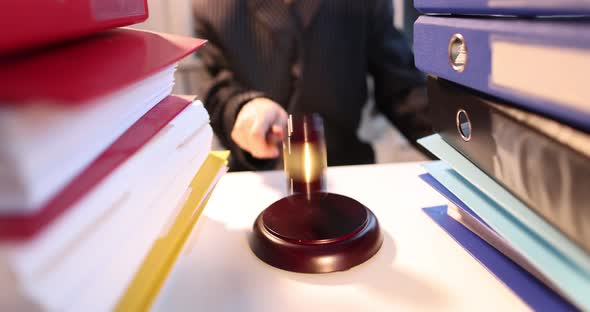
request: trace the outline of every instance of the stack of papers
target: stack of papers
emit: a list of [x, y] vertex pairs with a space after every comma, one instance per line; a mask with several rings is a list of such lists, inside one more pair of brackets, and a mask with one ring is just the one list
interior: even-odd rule
[[[111, 31], [73, 43], [21, 56], [12, 56], [14, 62], [0, 64], [0, 80], [5, 81], [7, 73], [14, 73], [14, 79], [0, 87], [0, 270], [1, 299], [0, 310], [112, 310], [125, 298], [136, 280], [144, 277], [147, 268], [143, 263], [152, 261], [153, 254], [165, 255], [166, 263], [175, 261], [174, 252], [162, 251], [161, 242], [173, 239], [175, 247], [184, 244], [183, 236], [171, 233], [190, 231], [204, 206], [205, 199], [226, 169], [227, 154], [210, 155], [213, 135], [208, 114], [202, 103], [193, 96], [170, 95], [174, 81], [175, 63], [202, 45], [202, 40], [127, 29]], [[58, 69], [65, 74], [54, 81], [46, 74]], [[26, 75], [41, 74], [28, 82]], [[158, 279], [165, 278], [164, 270], [159, 270]], [[150, 265], [147, 273], [152, 274], [154, 266]], [[156, 282], [151, 289], [158, 289]]]
[[[111, 144], [143, 115], [170, 94], [174, 81], [175, 66], [170, 66], [147, 78], [117, 92], [82, 104], [75, 108], [62, 105], [45, 105], [40, 103], [32, 105], [7, 105], [0, 107], [0, 150], [3, 168], [0, 172], [0, 181], [13, 181], [0, 186], [0, 212], [4, 212], [23, 215], [34, 213], [54, 195], [83, 170], [102, 151]], [[62, 159], [69, 159], [66, 164]]]
[[203, 40], [119, 28], [72, 44], [60, 45], [25, 54], [6, 57], [0, 63], [0, 179], [0, 213], [27, 215], [35, 212], [70, 181], [119, 136], [149, 110], [171, 93], [174, 80], [175, 64], [186, 55], [204, 44]]

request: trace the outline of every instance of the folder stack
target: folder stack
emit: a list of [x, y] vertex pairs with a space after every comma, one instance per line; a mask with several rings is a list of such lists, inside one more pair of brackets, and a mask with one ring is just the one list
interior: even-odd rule
[[[46, 2], [15, 0], [0, 3], [0, 26], [7, 35], [0, 36], [0, 311], [49, 310], [53, 311], [112, 310], [136, 291], [135, 281], [155, 274], [160, 280], [165, 278], [167, 265], [175, 260], [175, 252], [184, 242], [184, 233], [194, 225], [216, 183], [226, 170], [227, 153], [211, 152], [212, 131], [207, 111], [195, 96], [171, 95], [177, 62], [203, 45], [204, 40], [116, 27], [142, 22], [148, 17], [147, 0]], [[158, 283], [144, 284], [152, 293], [158, 290]], [[135, 295], [144, 302], [149, 299]]]
[[542, 301], [552, 296], [566, 302], [561, 307], [590, 311], [590, 191], [590, 93], [587, 76], [590, 71], [590, 4], [584, 0], [559, 1], [415, 0], [415, 6], [425, 14], [416, 21], [414, 31], [414, 47], [416, 66], [428, 74], [428, 95], [436, 134], [418, 141], [442, 160], [425, 165], [428, 172], [425, 180], [450, 200], [445, 214], [462, 224], [532, 275], [552, 292], [526, 302], [535, 310], [548, 308]]

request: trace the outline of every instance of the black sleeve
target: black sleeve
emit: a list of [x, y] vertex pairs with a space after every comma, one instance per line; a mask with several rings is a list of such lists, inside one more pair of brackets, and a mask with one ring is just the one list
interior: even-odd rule
[[220, 142], [231, 151], [230, 170], [250, 170], [271, 169], [276, 161], [256, 159], [249, 153], [238, 147], [231, 138], [231, 134], [237, 115], [244, 104], [256, 98], [265, 96], [262, 92], [250, 89], [241, 84], [236, 78], [232, 70], [230, 62], [224, 54], [218, 43], [215, 32], [202, 17], [195, 16], [195, 35], [200, 38], [207, 39], [207, 44], [197, 52], [202, 65], [197, 68], [197, 93], [202, 98], [210, 117], [211, 125]]
[[373, 0], [372, 15], [369, 21], [370, 25], [368, 34], [369, 70], [375, 81], [375, 99], [378, 109], [387, 116], [390, 121], [417, 148], [416, 139], [432, 134], [432, 126], [429, 118], [424, 75], [415, 67], [413, 55], [406, 38], [393, 26], [393, 9], [391, 0]]

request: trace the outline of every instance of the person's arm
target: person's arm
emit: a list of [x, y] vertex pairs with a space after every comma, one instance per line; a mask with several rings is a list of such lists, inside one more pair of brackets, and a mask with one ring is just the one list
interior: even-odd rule
[[[204, 20], [196, 16], [195, 21], [195, 35], [210, 41], [198, 52], [202, 65], [198, 70], [198, 93], [202, 98], [209, 113], [212, 127], [222, 144], [231, 150], [233, 160], [231, 164], [234, 170], [251, 170], [270, 169], [274, 167], [275, 162], [272, 158], [278, 157], [278, 150], [275, 154], [276, 147], [266, 145], [258, 139], [257, 134], [266, 132], [265, 125], [252, 119], [256, 116], [250, 112], [256, 111], [268, 104], [263, 93], [245, 86], [236, 79], [230, 63], [217, 43], [215, 33]], [[271, 127], [275, 123], [266, 116], [262, 116], [264, 122], [268, 121]], [[249, 108], [242, 115], [242, 109], [248, 104]], [[234, 127], [237, 119], [238, 126]]]
[[424, 75], [415, 68], [413, 54], [406, 39], [393, 25], [393, 9], [391, 0], [372, 0], [373, 4], [369, 30], [369, 70], [374, 79], [375, 91], [375, 101], [378, 108], [401, 132], [412, 144], [430, 156], [425, 150], [416, 144], [416, 140], [432, 133], [432, 125], [429, 118]]

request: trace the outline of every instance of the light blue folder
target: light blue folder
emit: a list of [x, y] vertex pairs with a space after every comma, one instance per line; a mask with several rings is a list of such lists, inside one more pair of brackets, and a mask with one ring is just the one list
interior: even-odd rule
[[424, 165], [430, 174], [440, 182], [474, 211], [497, 232], [506, 239], [546, 276], [556, 284], [572, 302], [585, 310], [590, 310], [590, 257], [580, 248], [536, 214], [510, 193], [465, 158], [445, 142], [436, 134], [422, 139], [418, 142], [445, 162], [434, 162]]

